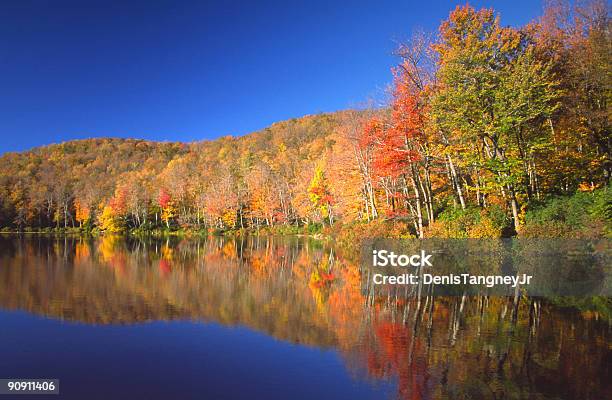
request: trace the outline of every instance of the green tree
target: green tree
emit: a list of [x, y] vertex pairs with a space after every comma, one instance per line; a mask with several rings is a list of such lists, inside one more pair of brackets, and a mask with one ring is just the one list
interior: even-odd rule
[[478, 182], [479, 190], [496, 191], [509, 203], [515, 227], [519, 224], [519, 202], [527, 193], [527, 183], [534, 167], [533, 149], [541, 140], [543, 122], [556, 108], [555, 100], [558, 95], [549, 66], [536, 60], [526, 36], [517, 30], [500, 26], [499, 18], [495, 16], [492, 10], [485, 9], [477, 11], [468, 5], [454, 10], [440, 28], [441, 39], [434, 47], [439, 57], [439, 68], [437, 72], [437, 88], [432, 97], [432, 120], [439, 131], [449, 133], [451, 144], [462, 150], [461, 155], [465, 164], [477, 173], [474, 182]]

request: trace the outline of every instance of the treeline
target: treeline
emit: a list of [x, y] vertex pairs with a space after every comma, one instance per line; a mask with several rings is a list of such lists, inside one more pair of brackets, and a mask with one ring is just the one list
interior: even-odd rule
[[0, 226], [21, 229], [28, 227], [85, 227], [117, 232], [129, 229], [230, 229], [269, 226], [297, 226], [354, 221], [402, 220], [411, 233], [421, 237], [438, 231], [449, 215], [477, 215], [480, 236], [494, 236], [520, 230], [528, 208], [553, 196], [595, 190], [608, 185], [612, 172], [612, 154], [609, 130], [612, 43], [607, 2], [595, 0], [573, 6], [560, 0], [547, 4], [541, 17], [523, 27], [504, 27], [493, 10], [457, 7], [441, 25], [437, 34], [417, 34], [398, 49], [399, 64], [394, 68], [390, 102], [385, 108], [312, 116], [276, 124], [267, 129], [240, 138], [230, 137], [190, 145], [102, 139], [71, 142], [3, 156], [0, 160]]

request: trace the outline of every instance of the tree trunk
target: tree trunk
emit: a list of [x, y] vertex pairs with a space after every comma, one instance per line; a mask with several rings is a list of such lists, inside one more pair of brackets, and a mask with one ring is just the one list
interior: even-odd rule
[[457, 176], [457, 173], [451, 157], [450, 155], [447, 155], [447, 160], [449, 165], [450, 173], [451, 171], [452, 182], [457, 194], [460, 203], [463, 210], [465, 210], [466, 206], [465, 200], [463, 196], [461, 185], [461, 184]]
[[423, 226], [423, 222], [421, 206], [421, 201], [419, 189], [415, 180], [414, 176], [415, 175], [411, 176], [411, 181], [413, 189], [415, 195], [416, 209], [417, 225], [418, 229], [417, 233], [420, 239], [424, 237]]

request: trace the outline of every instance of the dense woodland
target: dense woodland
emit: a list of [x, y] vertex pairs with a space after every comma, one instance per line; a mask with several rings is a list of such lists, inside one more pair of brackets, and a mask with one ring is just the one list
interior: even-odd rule
[[[494, 10], [457, 7], [433, 34], [417, 33], [397, 50], [398, 64], [391, 72], [390, 100], [382, 107], [309, 116], [282, 122], [250, 135], [187, 144], [115, 139], [92, 139], [47, 146], [20, 153], [7, 153], [0, 158], [0, 228], [27, 230], [74, 228], [107, 232], [165, 230], [207, 231], [220, 230], [327, 227], [387, 224], [385, 230], [418, 237], [454, 235], [475, 237], [508, 235], [531, 229], [529, 223], [542, 217], [542, 208], [550, 201], [559, 212], [566, 208], [555, 196], [579, 196], [568, 203], [604, 217], [604, 232], [609, 232], [612, 208], [608, 186], [612, 172], [612, 152], [609, 128], [612, 45], [608, 2], [594, 0], [574, 5], [560, 1], [548, 2], [541, 17], [523, 27], [505, 27]], [[551, 225], [539, 230], [550, 233]]]

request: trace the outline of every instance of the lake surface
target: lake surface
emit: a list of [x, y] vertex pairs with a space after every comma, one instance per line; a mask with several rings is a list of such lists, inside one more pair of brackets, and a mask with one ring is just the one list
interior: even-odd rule
[[388, 298], [367, 299], [362, 293], [358, 256], [311, 240], [294, 238], [263, 238], [187, 240], [142, 240], [107, 237], [97, 239], [0, 235], [0, 378], [59, 378], [61, 398], [80, 399], [138, 398], [286, 399], [612, 399], [612, 352], [610, 324], [591, 313], [560, 310], [536, 299], [522, 298], [516, 308], [508, 297], [427, 298], [420, 302]]

